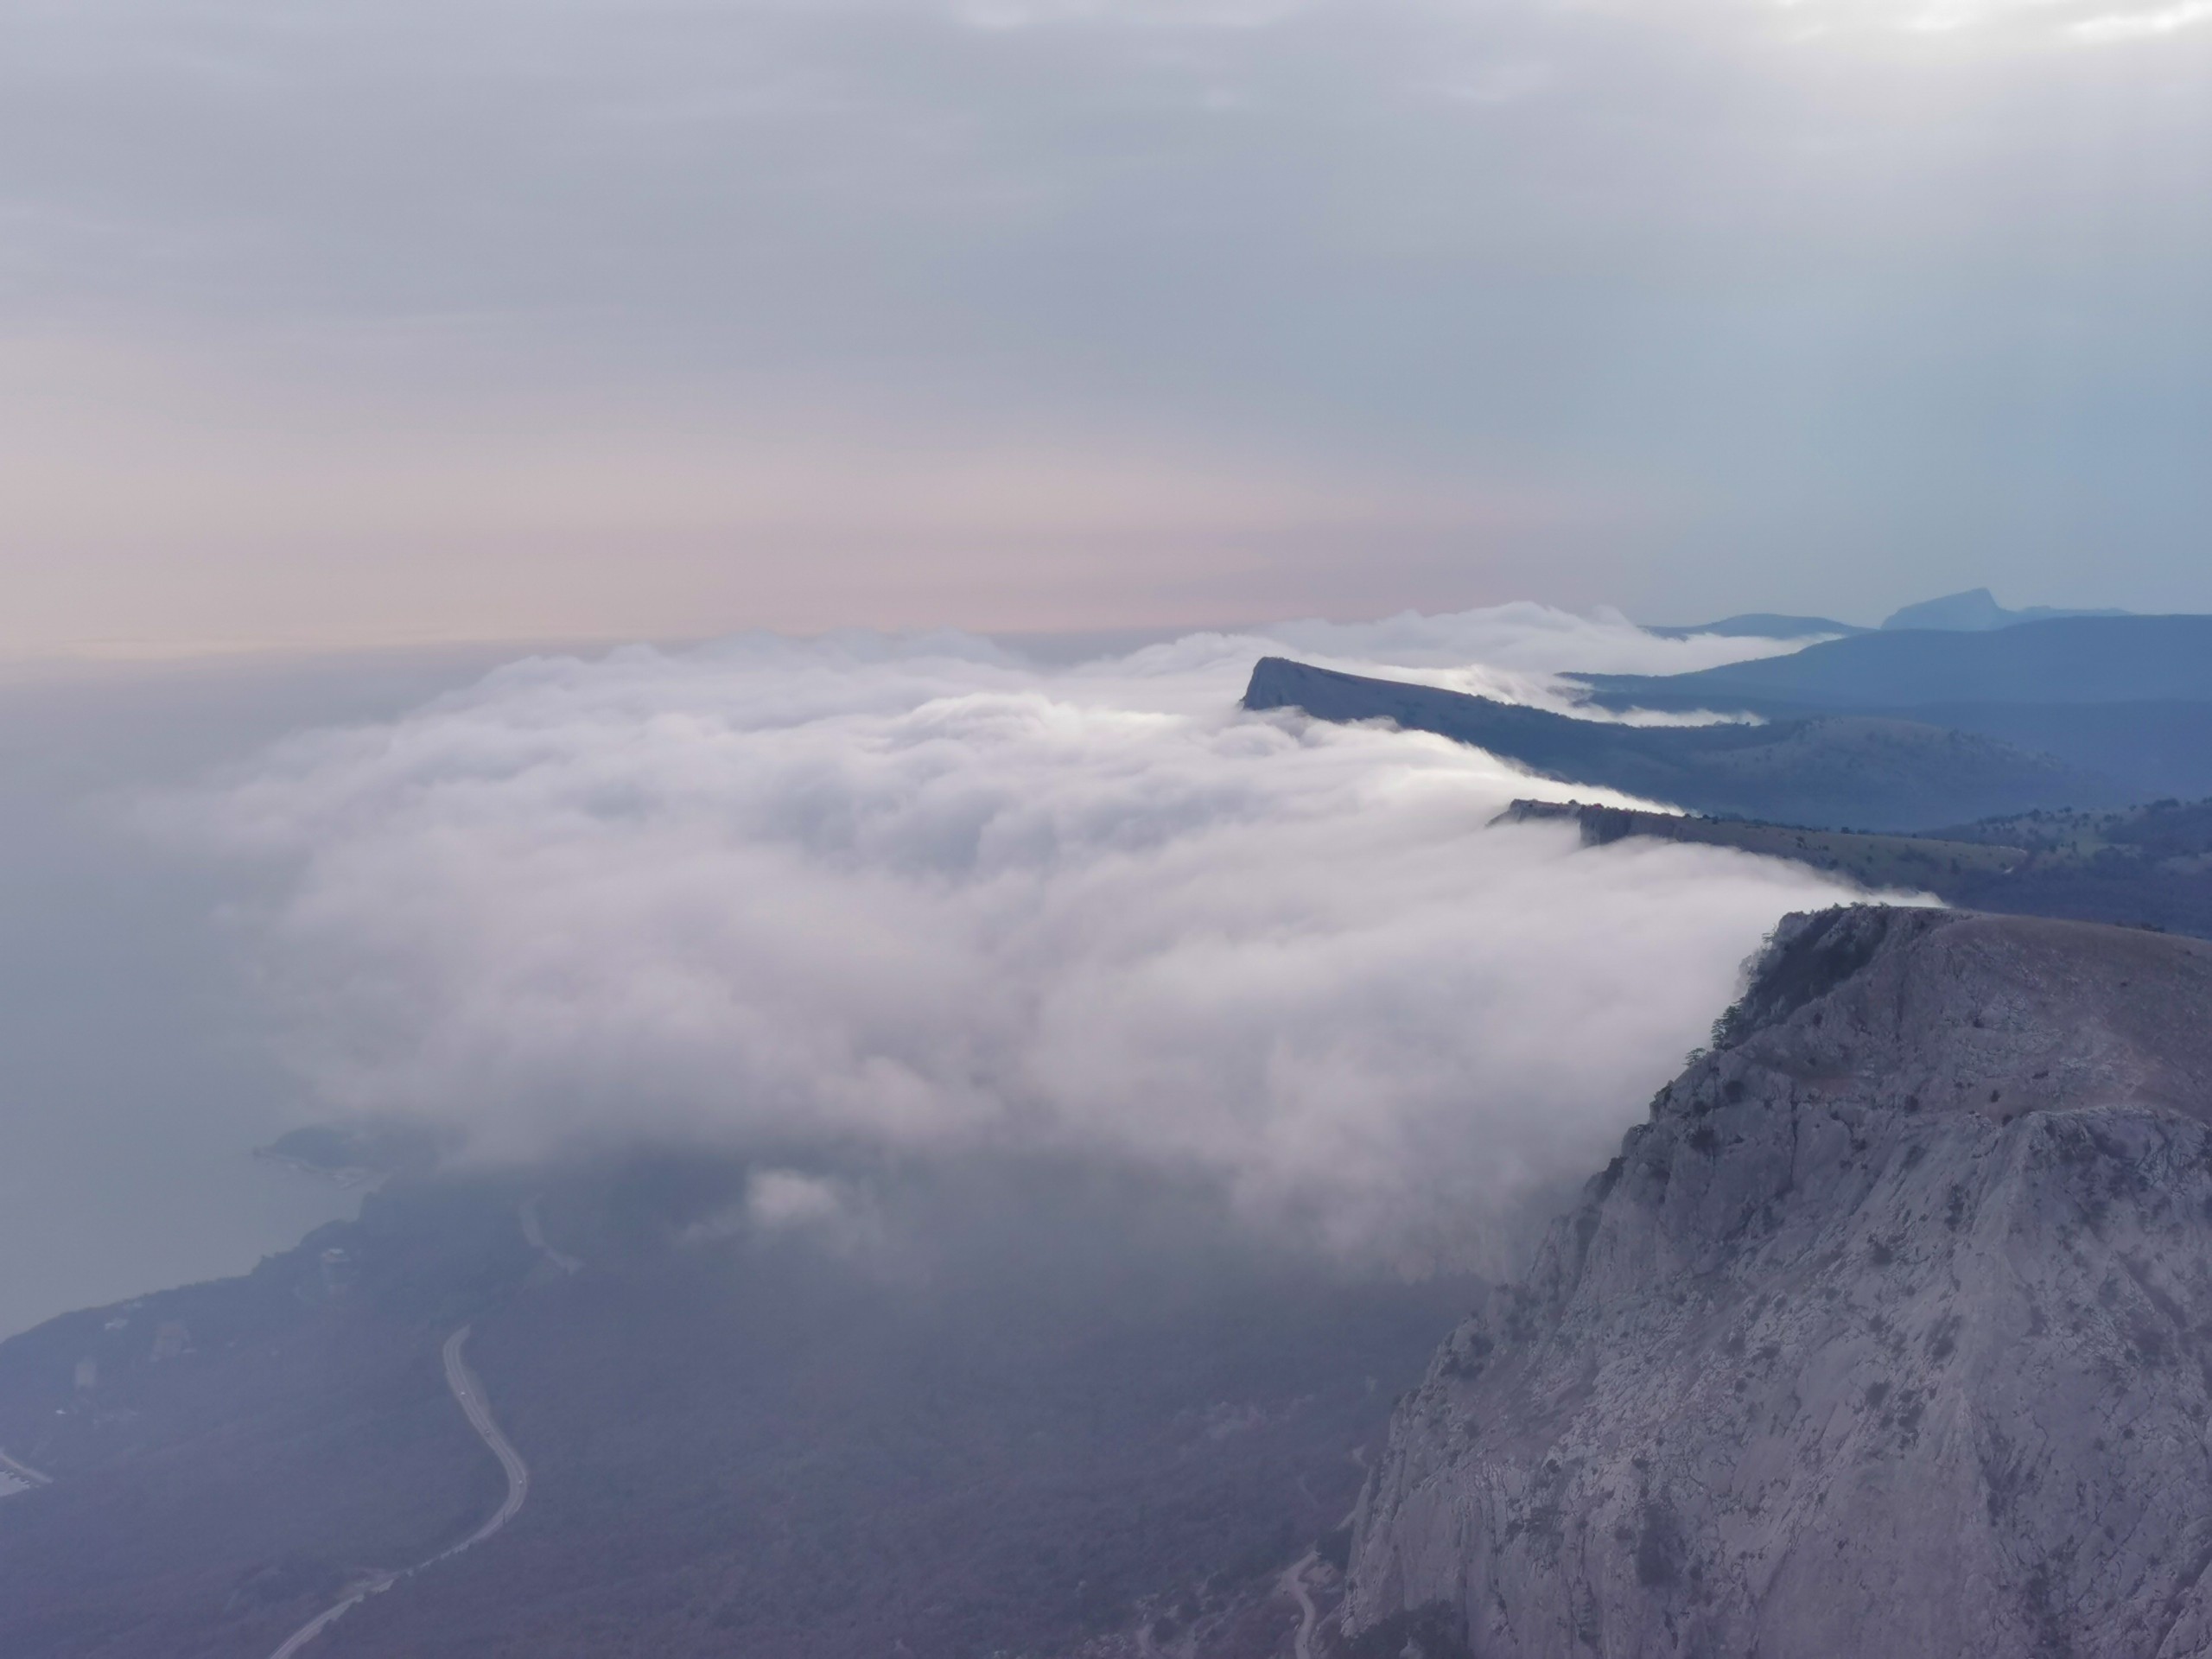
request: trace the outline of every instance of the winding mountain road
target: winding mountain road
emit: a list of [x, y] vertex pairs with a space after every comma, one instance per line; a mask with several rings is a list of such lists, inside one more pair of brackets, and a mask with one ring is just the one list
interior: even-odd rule
[[524, 1506], [531, 1480], [529, 1467], [497, 1425], [480, 1381], [467, 1364], [461, 1350], [473, 1327], [465, 1325], [448, 1337], [442, 1351], [447, 1385], [472, 1427], [500, 1463], [506, 1478], [507, 1493], [499, 1510], [466, 1539], [424, 1561], [398, 1573], [380, 1573], [352, 1584], [343, 1598], [290, 1635], [270, 1659], [293, 1659], [336, 1620], [370, 1595], [384, 1592], [405, 1577], [468, 1550], [499, 1532]]
[[10, 1456], [3, 1451], [0, 1451], [0, 1473], [11, 1477], [25, 1488], [49, 1485], [53, 1483], [50, 1477]]
[[559, 1249], [549, 1243], [543, 1232], [539, 1213], [540, 1197], [534, 1196], [522, 1202], [518, 1208], [519, 1223], [526, 1242], [540, 1252], [556, 1267], [567, 1274], [573, 1275], [581, 1270], [583, 1264], [579, 1259]]
[[380, 1592], [395, 1582], [397, 1575], [385, 1574], [356, 1585], [345, 1598], [323, 1611], [289, 1637], [273, 1656], [271, 1659], [292, 1659], [328, 1626], [370, 1594]]
[[461, 1349], [473, 1327], [465, 1325], [448, 1338], [442, 1351], [448, 1386], [472, 1427], [502, 1465], [509, 1487], [502, 1506], [467, 1538], [431, 1559], [435, 1561], [449, 1559], [487, 1540], [504, 1528], [521, 1509], [528, 1495], [531, 1477], [528, 1466], [496, 1424], [480, 1382], [467, 1365]]
[[1313, 1637], [1318, 1620], [1318, 1610], [1304, 1580], [1306, 1570], [1318, 1560], [1317, 1551], [1310, 1550], [1282, 1573], [1278, 1586], [1294, 1601], [1300, 1611], [1300, 1621], [1294, 1638], [1294, 1659], [1313, 1659]]
[[[1318, 1547], [1308, 1551], [1279, 1576], [1277, 1591], [1293, 1601], [1300, 1611], [1300, 1623], [1293, 1639], [1293, 1659], [1313, 1659], [1314, 1638], [1322, 1617], [1306, 1580], [1306, 1573], [1320, 1562]], [[1370, 1470], [1364, 1444], [1351, 1449], [1350, 1459], [1365, 1473]], [[1360, 1503], [1357, 1497], [1338, 1526], [1347, 1529], [1355, 1523]], [[1301, 1474], [1298, 1483], [1311, 1502], [1311, 1491]]]

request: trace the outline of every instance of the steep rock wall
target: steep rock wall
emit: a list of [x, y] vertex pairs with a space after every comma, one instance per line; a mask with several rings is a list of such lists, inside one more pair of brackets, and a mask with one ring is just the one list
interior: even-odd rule
[[1548, 1239], [1527, 1284], [1501, 1290], [1450, 1338], [1400, 1411], [1358, 1518], [1345, 1617], [1346, 1635], [1498, 1656], [2173, 1655], [2212, 1651], [2212, 946], [2120, 929], [1869, 906], [1789, 918], [1756, 966], [1744, 1000]]

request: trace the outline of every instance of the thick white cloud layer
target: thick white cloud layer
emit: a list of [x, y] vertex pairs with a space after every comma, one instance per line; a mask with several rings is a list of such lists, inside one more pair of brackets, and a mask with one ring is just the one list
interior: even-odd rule
[[[1249, 1217], [1353, 1251], [1465, 1252], [1531, 1192], [1592, 1169], [1731, 995], [1738, 963], [1781, 912], [1834, 896], [1808, 873], [1711, 849], [1627, 845], [1587, 851], [1556, 826], [1486, 827], [1513, 796], [1563, 793], [1478, 752], [1427, 736], [1243, 715], [1235, 701], [1263, 639], [1209, 635], [1053, 672], [969, 639], [741, 639], [674, 657], [646, 649], [518, 664], [391, 725], [301, 735], [194, 804], [232, 847], [278, 861], [283, 881], [253, 934], [294, 1020], [298, 1058], [333, 1106], [423, 1113], [463, 1128], [477, 1156], [517, 1158], [606, 1136], [696, 1137], [772, 1152], [931, 1154], [1027, 1147], [1099, 1154], [1218, 1180]], [[1339, 663], [1459, 660], [1470, 676], [1535, 683], [1554, 669], [1681, 666], [1772, 647], [1738, 641], [1660, 641], [1620, 624], [1521, 608], [1289, 633]]]

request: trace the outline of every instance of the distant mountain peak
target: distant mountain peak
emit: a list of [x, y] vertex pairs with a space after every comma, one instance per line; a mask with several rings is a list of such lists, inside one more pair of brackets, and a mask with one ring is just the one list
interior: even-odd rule
[[1986, 586], [1904, 607], [1885, 619], [1880, 626], [1885, 630], [1913, 629], [1952, 632], [1988, 632], [2029, 621], [2069, 617], [2128, 615], [2126, 611], [2113, 608], [2074, 609], [2036, 606], [2012, 611], [2000, 606]]

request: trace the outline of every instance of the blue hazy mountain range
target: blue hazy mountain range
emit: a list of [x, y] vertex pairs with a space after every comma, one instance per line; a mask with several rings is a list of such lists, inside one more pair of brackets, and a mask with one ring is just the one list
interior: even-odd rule
[[1793, 654], [1672, 677], [1585, 676], [1595, 704], [1609, 709], [1703, 709], [1777, 720], [1849, 714], [1899, 719], [1967, 733], [2048, 756], [2102, 779], [2128, 801], [2212, 795], [2212, 616], [2086, 616], [2029, 621], [1982, 632], [1891, 629], [1817, 643]]
[[[2118, 608], [2079, 609], [2039, 607], [2008, 609], [1999, 604], [1988, 588], [1980, 588], [1906, 606], [1891, 613], [1880, 625], [1882, 631], [1931, 630], [1955, 632], [1990, 632], [2033, 621], [2078, 617], [2114, 617], [2132, 614]], [[1873, 631], [1864, 626], [1824, 617], [1770, 613], [1745, 613], [1698, 625], [1650, 626], [1646, 631], [1662, 637], [1678, 639], [1700, 634], [1792, 640], [1850, 636]]]
[[1578, 718], [1431, 687], [1338, 672], [1269, 657], [1256, 664], [1243, 702], [1253, 709], [1292, 709], [1332, 721], [1381, 719], [1474, 745], [1560, 781], [1601, 785], [1708, 814], [1779, 820], [1819, 827], [1913, 830], [2044, 808], [2116, 804], [2127, 791], [2111, 779], [1998, 740], [1909, 720], [1847, 715], [1764, 722], [1652, 728]]
[[1609, 786], [1704, 813], [1831, 827], [1916, 830], [2022, 811], [2107, 807], [2160, 798], [2212, 796], [2212, 616], [2088, 616], [2037, 620], [1986, 632], [1891, 629], [1824, 640], [1793, 653], [1676, 677], [1583, 676], [1594, 703], [1607, 709], [1713, 710], [1758, 722], [1648, 728], [1558, 715], [1422, 686], [1335, 673], [1274, 658], [1256, 666], [1245, 701], [1253, 709], [1294, 707], [1332, 721], [1383, 718], [1471, 743], [1561, 781]]
[[[2072, 609], [2039, 606], [2012, 611], [1999, 605], [1986, 587], [1943, 596], [1902, 607], [1883, 621], [1883, 630], [1936, 630], [1959, 632], [1982, 632], [2003, 629], [2027, 622], [2067, 618], [2126, 616], [2131, 613], [2117, 608]], [[1802, 636], [1777, 634], [1774, 638], [1795, 638]]]
[[1796, 652], [1675, 676], [1579, 675], [1601, 703], [1611, 708], [1698, 709], [1771, 714], [1838, 710], [1892, 710], [1957, 703], [2084, 704], [2212, 701], [2212, 615], [2061, 617], [1984, 632], [1887, 629], [1815, 643]]

